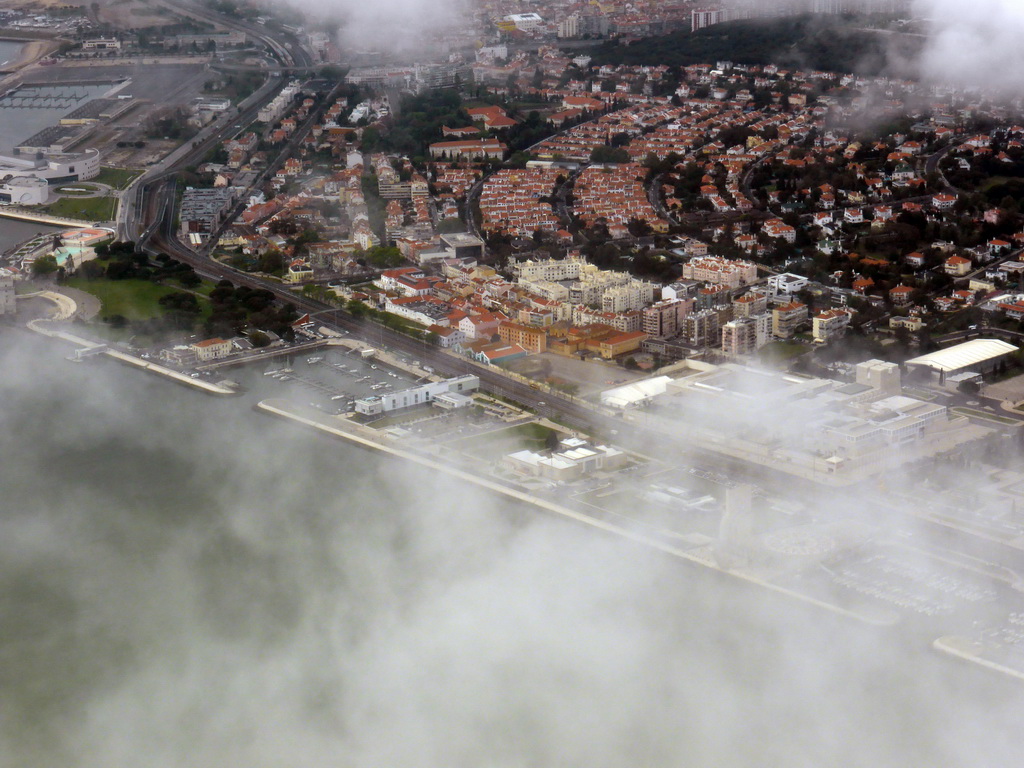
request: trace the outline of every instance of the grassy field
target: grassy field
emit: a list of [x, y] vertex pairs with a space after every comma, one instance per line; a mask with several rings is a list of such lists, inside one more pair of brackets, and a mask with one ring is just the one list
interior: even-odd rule
[[117, 200], [112, 197], [96, 197], [92, 198], [62, 198], [47, 206], [46, 212], [55, 216], [78, 219], [87, 221], [102, 222], [113, 220], [116, 212]]
[[108, 167], [102, 167], [99, 175], [89, 181], [112, 187], [116, 189], [124, 189], [136, 178], [141, 175], [142, 171], [131, 169], [123, 169]]
[[100, 317], [121, 315], [130, 320], [146, 320], [163, 315], [163, 309], [158, 303], [158, 299], [179, 289], [155, 284], [147, 280], [109, 280], [105, 279], [89, 280], [82, 278], [72, 278], [67, 281], [67, 285], [89, 293], [100, 299], [102, 306]]

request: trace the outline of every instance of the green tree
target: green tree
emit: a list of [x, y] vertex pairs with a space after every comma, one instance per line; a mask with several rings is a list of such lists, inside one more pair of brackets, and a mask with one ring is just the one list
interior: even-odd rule
[[270, 274], [280, 272], [284, 267], [284, 262], [282, 253], [275, 249], [270, 249], [260, 256], [257, 266], [258, 271]]
[[56, 259], [53, 255], [47, 255], [36, 259], [32, 265], [32, 271], [35, 276], [44, 276], [49, 275], [57, 271], [58, 265]]
[[628, 163], [630, 159], [628, 151], [623, 148], [614, 148], [602, 145], [595, 147], [590, 156], [590, 160], [595, 163]]

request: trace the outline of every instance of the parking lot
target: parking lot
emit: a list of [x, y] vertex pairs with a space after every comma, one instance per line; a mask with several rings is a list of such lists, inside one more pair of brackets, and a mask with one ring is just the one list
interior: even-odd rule
[[301, 394], [308, 404], [330, 413], [344, 413], [352, 410], [353, 402], [360, 398], [404, 390], [418, 381], [404, 372], [393, 369], [372, 358], [362, 358], [358, 352], [329, 349], [298, 357], [289, 363], [286, 358], [268, 361], [261, 368], [263, 382], [254, 382], [254, 386], [277, 389], [282, 386], [289, 395]]
[[966, 604], [990, 602], [996, 598], [996, 592], [988, 585], [960, 574], [955, 575], [928, 562], [908, 562], [896, 553], [876, 551], [859, 558], [851, 558], [832, 569], [833, 580], [838, 585], [872, 598], [886, 602], [900, 608], [931, 616], [951, 614], [957, 608]]

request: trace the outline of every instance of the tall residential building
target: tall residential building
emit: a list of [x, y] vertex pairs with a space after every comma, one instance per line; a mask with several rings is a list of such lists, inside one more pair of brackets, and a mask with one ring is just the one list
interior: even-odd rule
[[794, 301], [775, 308], [772, 312], [772, 331], [776, 337], [784, 339], [792, 337], [800, 325], [807, 321], [808, 315], [807, 305]]
[[537, 353], [544, 352], [547, 348], [547, 331], [543, 328], [531, 327], [516, 323], [504, 321], [499, 324], [498, 333], [502, 341], [509, 345], [517, 344], [529, 352]]
[[767, 343], [770, 337], [771, 325], [771, 315], [763, 313], [759, 315], [740, 318], [730, 321], [722, 326], [722, 352], [731, 355], [742, 355], [752, 353]]
[[733, 318], [739, 318], [748, 317], [765, 313], [767, 310], [767, 297], [763, 294], [751, 292], [733, 299], [732, 303], [733, 311]]
[[693, 305], [693, 299], [666, 299], [658, 302], [644, 309], [642, 329], [651, 337], [664, 338], [670, 338], [680, 333], [684, 328], [685, 320]]
[[851, 310], [839, 308], [819, 312], [813, 319], [812, 329], [814, 340], [820, 342], [828, 342], [834, 339], [842, 337], [845, 333], [853, 314]]
[[720, 342], [720, 326], [718, 313], [713, 310], [704, 310], [686, 316], [685, 327], [687, 341], [694, 346], [703, 347], [718, 347]]

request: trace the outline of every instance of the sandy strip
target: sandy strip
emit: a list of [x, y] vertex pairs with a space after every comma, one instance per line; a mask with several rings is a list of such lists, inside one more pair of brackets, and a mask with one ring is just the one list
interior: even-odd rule
[[9, 76], [32, 65], [60, 48], [60, 42], [56, 40], [43, 40], [37, 39], [29, 40], [6, 37], [2, 39], [25, 43], [15, 61], [3, 67], [4, 74]]

